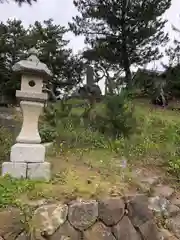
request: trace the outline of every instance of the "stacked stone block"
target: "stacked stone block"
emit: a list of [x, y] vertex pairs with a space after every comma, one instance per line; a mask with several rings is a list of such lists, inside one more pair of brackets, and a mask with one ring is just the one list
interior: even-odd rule
[[[148, 199], [141, 195], [136, 196], [123, 198], [109, 198], [97, 201], [95, 200], [78, 200], [66, 203], [67, 204], [57, 203], [43, 205], [36, 209], [28, 225], [30, 226], [30, 232], [26, 232], [21, 229], [21, 233], [15, 240], [28, 240], [28, 236], [35, 240], [41, 239], [56, 240], [130, 240], [156, 240], [160, 239], [158, 230], [154, 221], [152, 212], [148, 208]], [[0, 228], [0, 234], [1, 232], [1, 226]], [[7, 237], [6, 240], [10, 240]]]
[[10, 161], [11, 162], [4, 162], [2, 165], [2, 174], [3, 176], [7, 174], [15, 178], [25, 178], [38, 180], [49, 180], [50, 178], [50, 163], [44, 161], [45, 157], [45, 147], [41, 144], [31, 144], [21, 143], [17, 143], [11, 148]]

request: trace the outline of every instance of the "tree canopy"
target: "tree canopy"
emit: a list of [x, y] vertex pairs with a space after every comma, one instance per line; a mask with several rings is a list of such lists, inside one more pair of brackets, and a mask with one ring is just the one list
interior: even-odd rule
[[[30, 5], [34, 2], [37, 2], [37, 0], [12, 0], [15, 2], [20, 5], [18, 6], [20, 6], [24, 3], [26, 3]], [[4, 3], [6, 1], [4, 0], [0, 0], [0, 3]]]
[[83, 55], [90, 60], [95, 60], [100, 59], [116, 65], [124, 70], [126, 77], [126, 81], [130, 87], [132, 84], [132, 78], [130, 68], [133, 65], [142, 65], [150, 62], [150, 61], [159, 59], [162, 55], [159, 51], [159, 46], [168, 41], [168, 35], [164, 33], [164, 26], [166, 21], [161, 18], [162, 14], [170, 7], [171, 0], [92, 0], [75, 0], [74, 4], [80, 14], [74, 17], [71, 23], [69, 23], [71, 30], [77, 35], [85, 35], [85, 41], [89, 47]]
[[0, 25], [0, 66], [1, 80], [0, 82], [1, 92], [10, 94], [10, 92], [14, 94], [16, 89], [18, 88], [19, 80], [12, 75], [12, 67], [15, 63], [21, 59], [23, 59], [27, 56], [28, 50], [32, 47], [36, 47], [39, 52], [39, 57], [41, 61], [48, 65], [51, 70], [53, 74], [51, 85], [54, 91], [58, 87], [62, 89], [67, 90], [72, 88], [82, 81], [83, 63], [79, 55], [74, 55], [71, 49], [68, 48], [68, 41], [64, 39], [64, 35], [67, 31], [67, 28], [55, 24], [51, 18], [41, 23], [37, 21], [26, 29], [20, 20], [9, 20], [5, 23], [1, 22]]

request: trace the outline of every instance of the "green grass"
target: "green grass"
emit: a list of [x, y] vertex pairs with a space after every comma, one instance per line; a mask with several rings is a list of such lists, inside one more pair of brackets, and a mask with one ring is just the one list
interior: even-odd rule
[[[17, 204], [36, 199], [56, 199], [62, 201], [79, 197], [86, 198], [98, 198], [109, 195], [122, 195], [126, 193], [137, 192], [137, 179], [133, 176], [132, 171], [138, 168], [143, 168], [150, 172], [157, 170], [167, 177], [167, 173], [170, 172], [175, 180], [178, 180], [178, 174], [180, 170], [180, 113], [178, 112], [156, 108], [148, 104], [147, 100], [139, 101], [134, 101], [135, 107], [135, 113], [137, 120], [137, 129], [133, 135], [126, 139], [113, 140], [105, 137], [98, 132], [92, 132], [82, 127], [73, 127], [69, 125], [65, 129], [61, 123], [56, 126], [58, 137], [52, 149], [48, 151], [47, 159], [52, 165], [52, 178], [50, 182], [36, 182], [25, 180], [13, 180], [10, 178], [0, 178], [0, 207]], [[78, 108], [73, 108], [73, 114], [81, 115], [83, 111], [82, 107]], [[121, 169], [121, 161], [125, 156], [128, 164], [125, 169]], [[1, 159], [9, 154], [10, 142], [5, 146], [6, 152]], [[97, 104], [96, 111], [103, 112], [103, 104]], [[59, 104], [56, 104], [57, 109]], [[80, 101], [74, 102], [79, 103]]]
[[6, 207], [9, 205], [10, 205], [14, 206], [19, 204], [18, 198], [20, 195], [30, 191], [35, 188], [35, 182], [32, 182], [28, 180], [16, 180], [7, 176], [5, 177], [0, 177], [0, 208]]
[[10, 151], [10, 147], [11, 147], [13, 142], [12, 139], [12, 135], [6, 128], [2, 127], [0, 127], [0, 163], [6, 159], [8, 158]]

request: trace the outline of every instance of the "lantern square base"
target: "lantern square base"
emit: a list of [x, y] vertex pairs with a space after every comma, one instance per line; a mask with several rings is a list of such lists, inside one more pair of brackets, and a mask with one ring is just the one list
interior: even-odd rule
[[26, 178], [27, 170], [27, 164], [25, 163], [18, 163], [8, 162], [4, 162], [2, 165], [2, 174], [3, 176], [8, 175], [14, 178], [19, 178], [17, 179]]
[[46, 162], [42, 163], [28, 163], [27, 174], [27, 178], [34, 180], [44, 180], [49, 181], [51, 176], [51, 167], [50, 163]]
[[34, 144], [16, 143], [16, 144], [12, 146], [11, 151], [10, 158], [11, 162], [16, 162], [33, 163], [43, 163], [45, 158], [45, 146], [44, 146], [40, 144]]

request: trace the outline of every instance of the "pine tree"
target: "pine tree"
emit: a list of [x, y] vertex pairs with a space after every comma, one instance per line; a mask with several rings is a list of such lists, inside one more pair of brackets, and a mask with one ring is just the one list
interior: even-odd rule
[[[30, 5], [34, 2], [37, 2], [37, 0], [14, 0], [14, 2], [15, 2], [20, 6], [24, 3], [26, 3]], [[0, 3], [4, 3], [6, 1], [4, 0], [0, 0]]]
[[42, 25], [40, 22], [36, 21], [35, 24], [30, 27], [29, 32], [29, 41], [30, 45], [36, 47], [40, 53], [39, 57], [42, 62], [46, 63], [51, 70], [53, 74], [53, 81], [54, 91], [57, 87], [67, 89], [73, 88], [76, 84], [82, 81], [82, 76], [83, 64], [79, 56], [73, 55], [72, 50], [68, 48], [69, 41], [64, 39], [64, 35], [68, 32], [66, 28], [55, 24], [52, 19], [44, 21]]
[[[130, 68], [133, 65], [142, 65], [150, 62], [150, 61], [159, 59], [161, 55], [159, 52], [159, 46], [168, 41], [168, 35], [164, 33], [164, 26], [166, 21], [161, 18], [162, 14], [171, 6], [171, 0], [85, 0], [74, 0], [74, 4], [80, 14], [74, 17], [72, 22], [69, 25], [71, 30], [77, 35], [85, 35], [85, 41], [89, 46], [88, 52], [90, 53], [91, 57], [104, 59], [108, 62], [122, 67], [125, 73], [127, 83], [130, 88], [132, 87], [132, 78]], [[86, 57], [88, 55], [86, 50]]]
[[1, 74], [0, 83], [1, 92], [2, 92], [9, 95], [14, 95], [15, 97], [15, 91], [18, 87], [19, 82], [18, 79], [13, 77], [12, 74], [12, 67], [15, 63], [21, 59], [26, 50], [26, 46], [25, 41], [27, 31], [25, 29], [20, 20], [8, 20], [6, 24], [2, 22], [0, 24], [0, 70]]
[[172, 96], [179, 97], [180, 95], [180, 40], [179, 42], [180, 31], [177, 27], [173, 26], [172, 29], [176, 34], [177, 34], [178, 38], [175, 38], [173, 42], [173, 47], [172, 45], [168, 48], [166, 50], [166, 55], [168, 58], [169, 59], [168, 64], [163, 64], [163, 66], [165, 69], [164, 75], [166, 79], [167, 84], [167, 88], [169, 92], [170, 92]]

